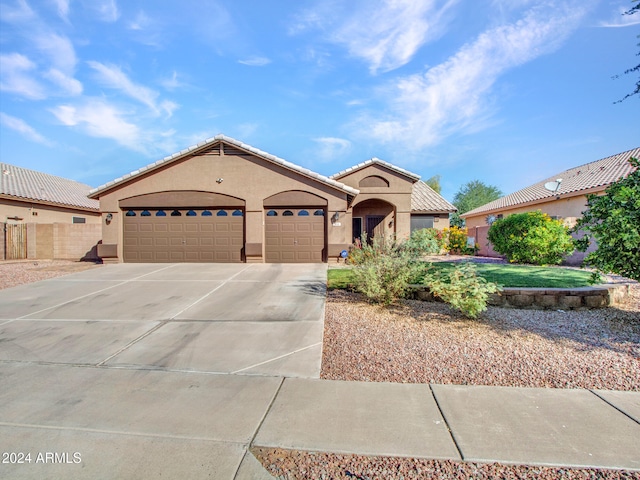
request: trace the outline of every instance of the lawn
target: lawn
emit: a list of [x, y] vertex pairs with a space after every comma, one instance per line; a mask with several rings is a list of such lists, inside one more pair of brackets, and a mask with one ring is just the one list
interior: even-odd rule
[[[523, 265], [493, 264], [480, 264], [476, 264], [478, 273], [488, 281], [496, 283], [504, 287], [529, 287], [552, 288], [572, 288], [589, 286], [590, 272], [580, 270], [558, 267], [543, 267]], [[353, 282], [351, 269], [329, 269], [328, 274], [328, 289], [345, 289]], [[429, 268], [430, 272], [440, 271], [445, 273], [454, 269], [456, 264], [452, 262], [433, 262]], [[417, 279], [416, 283], [421, 283], [421, 279]]]

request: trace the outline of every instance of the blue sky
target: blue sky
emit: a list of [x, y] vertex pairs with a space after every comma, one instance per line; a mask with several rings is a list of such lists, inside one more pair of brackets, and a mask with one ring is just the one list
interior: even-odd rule
[[476, 2], [457, 0], [279, 0], [0, 0], [0, 159], [4, 162], [66, 177], [96, 186], [220, 133], [328, 176], [375, 156], [421, 175], [423, 179], [441, 174], [444, 197], [451, 200], [462, 184], [477, 179], [510, 193], [562, 170], [640, 146], [639, 97], [613, 104], [634, 88], [636, 76], [611, 77], [637, 64], [640, 15], [622, 16], [634, 4], [628, 0], [489, 0]]

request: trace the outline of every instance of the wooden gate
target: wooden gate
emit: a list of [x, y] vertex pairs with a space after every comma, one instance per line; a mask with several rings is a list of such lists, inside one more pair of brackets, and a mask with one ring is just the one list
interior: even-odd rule
[[5, 224], [4, 240], [5, 242], [5, 260], [27, 259], [27, 224]]

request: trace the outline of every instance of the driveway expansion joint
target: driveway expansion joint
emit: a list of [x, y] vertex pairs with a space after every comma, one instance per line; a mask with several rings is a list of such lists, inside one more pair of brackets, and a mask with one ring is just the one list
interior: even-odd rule
[[634, 422], [640, 425], [640, 421], [629, 414], [614, 404], [612, 403], [592, 389], [588, 389], [588, 391], [607, 404], [630, 419]]
[[107, 362], [128, 349], [129, 348], [156, 331], [169, 322], [169, 320], [163, 320], [144, 333], [133, 340], [113, 354], [108, 357], [100, 362], [97, 363], [96, 366], [104, 366]]
[[462, 461], [466, 461], [465, 457], [461, 448], [458, 442], [447, 418], [439, 402], [436, 394], [432, 387], [432, 383], [429, 383], [429, 389], [434, 399], [436, 405], [444, 421], [448, 431]]

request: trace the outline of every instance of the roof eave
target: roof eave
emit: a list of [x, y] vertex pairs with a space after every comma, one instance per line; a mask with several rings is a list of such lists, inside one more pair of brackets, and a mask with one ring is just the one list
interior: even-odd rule
[[69, 209], [98, 213], [100, 212], [100, 208], [95, 206], [95, 208], [70, 204], [50, 201], [12, 195], [4, 194], [0, 194], [0, 199], [5, 199], [27, 203], [59, 207]]

